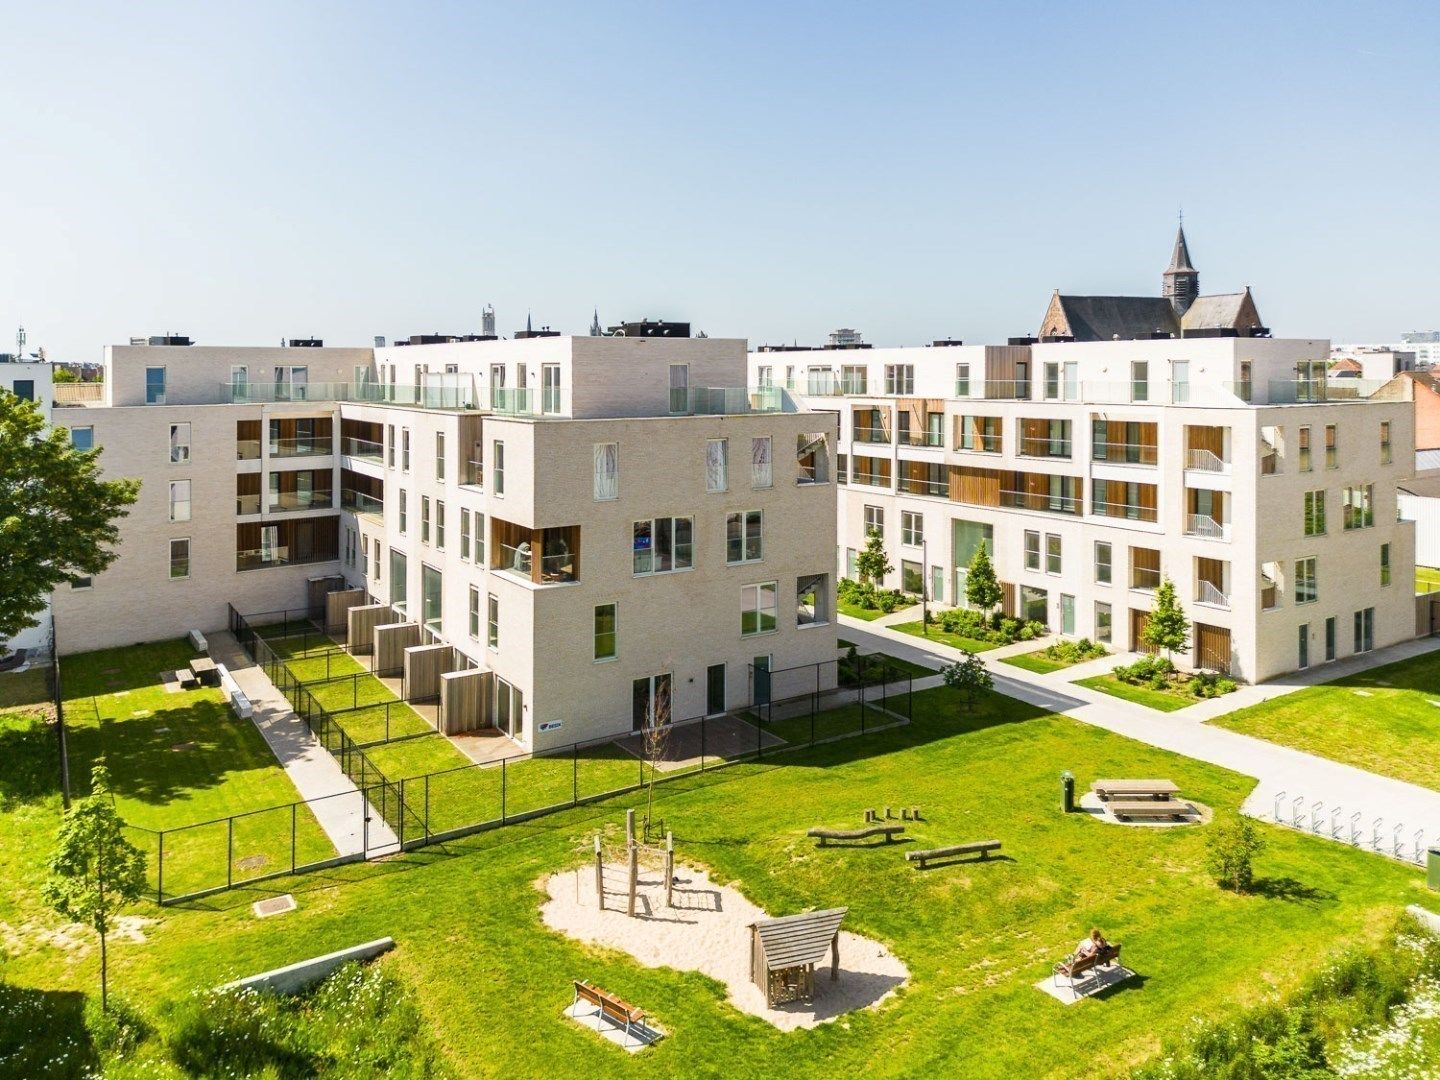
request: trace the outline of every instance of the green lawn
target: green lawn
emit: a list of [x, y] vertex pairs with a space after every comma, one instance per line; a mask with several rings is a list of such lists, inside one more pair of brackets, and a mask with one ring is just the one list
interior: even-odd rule
[[1212, 723], [1440, 791], [1440, 652], [1434, 652], [1305, 689], [1222, 716]]
[[969, 638], [943, 631], [938, 625], [931, 624], [927, 633], [923, 622], [916, 621], [891, 625], [891, 629], [975, 653], [987, 651], [999, 647], [997, 644]]
[[839, 681], [841, 686], [850, 687], [858, 685], [863, 682], [870, 686], [881, 680], [895, 681], [907, 678], [920, 678], [936, 674], [938, 670], [884, 653], [873, 653], [857, 657], [857, 662], [854, 666], [842, 657], [839, 666]]
[[[1344, 944], [1376, 942], [1407, 901], [1439, 907], [1415, 869], [1280, 828], [1260, 826], [1269, 846], [1257, 863], [1258, 891], [1246, 897], [1218, 891], [1203, 870], [1206, 829], [1122, 829], [1058, 811], [1057, 775], [1166, 775], [1196, 799], [1223, 812], [1239, 806], [1252, 781], [993, 694], [971, 712], [944, 688], [918, 694], [913, 725], [675, 781], [656, 788], [657, 810], [674, 832], [680, 858], [701, 861], [775, 915], [844, 904], [847, 928], [882, 940], [910, 967], [911, 983], [883, 1006], [810, 1031], [782, 1032], [727, 1005], [723, 988], [693, 972], [643, 966], [623, 953], [584, 946], [541, 925], [535, 882], [555, 869], [583, 865], [594, 830], [620, 823], [625, 806], [644, 806], [640, 793], [387, 859], [158, 911], [146, 944], [112, 947], [112, 987], [164, 1026], [166, 1002], [217, 982], [387, 934], [399, 945], [383, 966], [410, 986], [449, 1061], [462, 1076], [836, 1076], [1088, 1077], [1119, 1074], [1199, 1016], [1217, 1016], [1291, 988]], [[992, 836], [1005, 842], [1003, 859], [917, 872], [892, 847], [816, 849], [804, 833], [811, 825], [856, 825], [866, 805], [921, 805], [926, 821], [906, 828], [916, 848]], [[1066, 1008], [1032, 987], [1092, 924], [1124, 943], [1126, 961], [1144, 977], [1106, 996]], [[670, 1036], [639, 1055], [626, 1055], [563, 1019], [572, 978], [587, 978], [648, 1010]], [[95, 984], [94, 961], [33, 939], [10, 955], [6, 978], [64, 999]], [[0, 856], [33, 878], [46, 853], [41, 845], [15, 845], [9, 813], [0, 817]], [[248, 904], [272, 891], [294, 891], [297, 911], [257, 923]], [[10, 777], [17, 757], [0, 757], [0, 777]], [[29, 906], [17, 918], [54, 920]]]
[[839, 613], [861, 621], [873, 621], [887, 614], [877, 608], [865, 608], [849, 602], [839, 601], [837, 605]]
[[1074, 666], [1073, 662], [1062, 661], [1050, 659], [1043, 650], [1001, 658], [1003, 662], [1019, 668], [1039, 674], [1047, 674]]
[[1440, 568], [1416, 566], [1416, 593], [1433, 592], [1440, 589]]
[[0, 673], [0, 710], [30, 707], [48, 714], [54, 710], [48, 680], [48, 669], [44, 667], [33, 667], [27, 671]]
[[1076, 680], [1076, 685], [1085, 686], [1163, 712], [1177, 711], [1200, 700], [1191, 695], [1174, 690], [1155, 690], [1146, 685], [1131, 684], [1123, 682], [1110, 672], [1102, 675]]

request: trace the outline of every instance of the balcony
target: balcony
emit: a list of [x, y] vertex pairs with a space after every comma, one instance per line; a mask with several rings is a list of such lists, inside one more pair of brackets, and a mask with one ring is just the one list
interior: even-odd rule
[[1091, 512], [1093, 516], [1153, 523], [1158, 521], [1158, 507], [1101, 501], [1092, 503]]
[[1162, 578], [1161, 569], [1141, 566], [1132, 567], [1130, 588], [1135, 591], [1148, 592], [1153, 592], [1159, 587]]
[[960, 442], [956, 447], [956, 451], [981, 453], [998, 454], [1002, 453], [1002, 436], [998, 434], [971, 434], [967, 436], [962, 435]]
[[342, 508], [358, 514], [368, 514], [378, 516], [383, 516], [383, 500], [367, 493], [352, 489], [342, 489], [341, 504]]
[[1210, 539], [1229, 540], [1229, 525], [1217, 521], [1208, 515], [1196, 514], [1186, 514], [1185, 535]]
[[271, 457], [287, 458], [311, 456], [329, 456], [333, 451], [331, 438], [327, 436], [321, 437], [308, 437], [271, 439], [268, 452]]
[[889, 489], [891, 485], [889, 473], [880, 473], [856, 470], [852, 472], [851, 483], [858, 485]]
[[1196, 602], [1210, 606], [1227, 609], [1230, 607], [1230, 598], [1220, 587], [1208, 580], [1200, 579], [1197, 584]]
[[268, 501], [267, 513], [293, 513], [334, 508], [332, 492], [328, 490], [315, 490], [310, 492], [271, 492]]
[[460, 481], [461, 486], [484, 490], [484, 467], [483, 462], [471, 460], [463, 463], [462, 474]]
[[943, 431], [925, 430], [905, 433], [901, 438], [899, 445], [913, 447], [944, 448], [944, 436]]
[[537, 586], [562, 584], [579, 581], [580, 549], [580, 526], [568, 526], [531, 530], [499, 519], [491, 518], [491, 569], [512, 578]]
[[1158, 449], [1155, 443], [1101, 442], [1092, 443], [1092, 458], [1096, 463], [1153, 466], [1158, 463]]
[[1020, 456], [1058, 459], [1070, 459], [1072, 455], [1071, 441], [1067, 439], [1057, 439], [1034, 437], [1021, 438], [1019, 452]]
[[262, 446], [261, 439], [237, 439], [236, 447], [237, 451], [237, 460], [247, 461], [260, 459]]
[[383, 444], [374, 440], [347, 437], [342, 440], [342, 454], [349, 457], [373, 462], [377, 464], [381, 463], [383, 458]]
[[240, 550], [236, 551], [236, 571], [246, 571], [283, 566], [300, 565], [336, 561], [336, 555], [332, 553], [313, 552], [291, 556], [291, 548], [287, 545], [273, 545], [267, 548]]
[[1261, 606], [1262, 611], [1277, 610], [1281, 605], [1282, 592], [1278, 584], [1267, 579], [1262, 579], [1263, 583], [1260, 590]]
[[856, 426], [853, 430], [853, 441], [858, 443], [877, 444], [889, 444], [891, 440], [889, 434], [885, 429], [878, 427], [866, 427]]
[[251, 494], [239, 494], [236, 498], [236, 514], [240, 516], [258, 514], [261, 510], [261, 496], [257, 493]]
[[949, 485], [947, 481], [918, 478], [913, 478], [902, 475], [899, 480], [897, 489], [899, 493], [913, 495], [941, 498], [949, 498]]
[[985, 398], [1000, 400], [1030, 400], [1032, 396], [1032, 390], [1029, 380], [1009, 380], [987, 379], [983, 384]]
[[1076, 497], [1050, 494], [1046, 492], [1031, 492], [1011, 490], [1000, 490], [998, 506], [1009, 508], [1074, 515], [1079, 515], [1081, 511], [1080, 501]]
[[1209, 449], [1187, 449], [1185, 459], [1185, 469], [1214, 473], [1228, 473], [1231, 465]]

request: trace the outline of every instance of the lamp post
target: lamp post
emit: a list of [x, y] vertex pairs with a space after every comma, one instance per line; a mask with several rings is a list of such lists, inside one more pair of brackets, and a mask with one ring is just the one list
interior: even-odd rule
[[922, 563], [921, 570], [922, 580], [921, 584], [922, 616], [922, 631], [928, 637], [928, 578], [929, 570], [927, 541], [922, 538]]

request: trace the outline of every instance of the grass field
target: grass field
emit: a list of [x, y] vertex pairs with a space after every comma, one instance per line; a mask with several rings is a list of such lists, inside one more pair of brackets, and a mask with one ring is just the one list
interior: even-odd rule
[[1222, 716], [1211, 723], [1440, 791], [1440, 651], [1430, 653], [1305, 689]]
[[1029, 671], [1039, 674], [1048, 674], [1074, 666], [1073, 662], [1061, 661], [1050, 659], [1043, 650], [1002, 658], [1002, 662]]
[[[1243, 897], [1218, 890], [1203, 871], [1205, 829], [1125, 829], [1059, 811], [1058, 775], [1169, 775], [1196, 799], [1224, 813], [1238, 807], [1252, 781], [999, 696], [985, 695], [972, 713], [944, 688], [918, 694], [913, 725], [671, 782], [656, 789], [657, 811], [674, 832], [680, 858], [702, 861], [776, 916], [815, 907], [848, 906], [847, 928], [885, 941], [910, 968], [912, 982], [883, 1006], [810, 1031], [781, 1032], [728, 1006], [720, 986], [692, 972], [642, 966], [624, 954], [584, 946], [541, 925], [535, 882], [555, 869], [582, 866], [594, 831], [618, 827], [625, 807], [645, 805], [639, 793], [396, 857], [142, 913], [159, 919], [144, 943], [112, 947], [112, 986], [163, 1026], [166, 1002], [199, 987], [387, 934], [399, 945], [383, 966], [411, 986], [447, 1060], [464, 1076], [835, 1076], [1088, 1077], [1121, 1073], [1198, 1015], [1217, 1016], [1292, 987], [1341, 945], [1378, 940], [1405, 902], [1440, 906], [1414, 869], [1304, 835], [1261, 826], [1269, 846], [1257, 862], [1258, 890]], [[906, 836], [917, 848], [993, 836], [1004, 841], [1004, 859], [917, 872], [894, 847], [816, 849], [803, 833], [813, 825], [858, 825], [864, 806], [918, 803], [926, 818]], [[1067, 1008], [1032, 987], [1095, 924], [1124, 944], [1126, 960], [1142, 977], [1101, 998]], [[628, 1056], [560, 1017], [574, 978], [587, 978], [647, 1010], [671, 1034], [645, 1053]], [[94, 956], [67, 952], [33, 937], [12, 952], [6, 978], [45, 991], [60, 1004], [94, 988]], [[248, 904], [274, 891], [294, 891], [297, 911], [258, 923]], [[33, 877], [44, 854], [4, 835], [0, 850]], [[47, 923], [44, 913], [29, 908], [14, 917]], [[0, 777], [10, 777], [15, 755], [0, 758]], [[53, 790], [36, 800], [53, 807]]]
[[1107, 673], [1102, 675], [1076, 680], [1076, 684], [1097, 690], [1125, 700], [1164, 712], [1176, 711], [1194, 703], [1200, 699], [1172, 690], [1155, 690], [1146, 685], [1139, 685], [1122, 682], [1113, 674]]
[[995, 643], [972, 639], [944, 631], [932, 623], [927, 632], [924, 625], [920, 620], [892, 625], [891, 629], [975, 653], [983, 652], [999, 647]]
[[839, 684], [846, 687], [859, 685], [862, 681], [871, 684], [880, 680], [894, 681], [906, 678], [920, 678], [936, 674], [937, 669], [882, 653], [872, 653], [857, 657], [858, 663], [853, 666], [842, 658], [839, 668]]
[[[887, 614], [877, 608], [866, 608], [854, 603], [839, 601], [836, 606], [840, 614], [862, 621], [873, 621]], [[894, 610], [902, 610], [900, 607]]]

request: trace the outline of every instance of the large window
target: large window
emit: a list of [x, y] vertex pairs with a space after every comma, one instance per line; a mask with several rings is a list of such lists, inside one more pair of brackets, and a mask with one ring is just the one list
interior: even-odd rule
[[923, 516], [920, 512], [901, 511], [902, 544], [909, 546], [919, 546], [924, 542]]
[[727, 563], [734, 564], [758, 561], [763, 558], [763, 512], [758, 510], [727, 514]]
[[1318, 599], [1317, 568], [1317, 558], [1312, 556], [1295, 561], [1295, 600], [1297, 604], [1312, 602]]
[[443, 585], [442, 572], [438, 569], [422, 563], [422, 624], [430, 633], [438, 634], [442, 623]]
[[593, 638], [593, 656], [596, 661], [615, 659], [618, 655], [618, 605], [613, 603], [594, 606]]
[[494, 440], [492, 446], [492, 489], [495, 495], [504, 495], [504, 476], [505, 472], [504, 443], [499, 440]]
[[707, 493], [724, 493], [728, 487], [728, 447], [726, 439], [709, 439], [706, 444], [705, 465]]
[[868, 374], [866, 365], [843, 365], [841, 370], [842, 392], [846, 394], [863, 395], [868, 393]]
[[191, 423], [171, 423], [169, 444], [170, 452], [170, 462], [178, 464], [190, 462], [191, 456]]
[[778, 627], [778, 581], [742, 586], [741, 631], [742, 636], [749, 636], [776, 631]]
[[390, 552], [390, 602], [402, 616], [407, 613], [408, 595], [408, 568], [406, 554], [391, 547]]
[[1095, 548], [1094, 577], [1096, 582], [1107, 585], [1112, 583], [1113, 573], [1113, 564], [1112, 547], [1110, 542], [1096, 541]]
[[1046, 534], [1046, 573], [1059, 575], [1062, 571], [1062, 548], [1061, 537], [1056, 534]]
[[884, 509], [879, 506], [865, 505], [863, 509], [865, 532], [867, 538], [871, 532], [878, 533], [883, 539], [884, 533]]
[[1113, 632], [1112, 625], [1112, 611], [1110, 603], [1098, 602], [1095, 605], [1095, 638], [1096, 642], [1108, 643], [1112, 641]]
[[1024, 565], [1026, 570], [1038, 570], [1040, 566], [1040, 532], [1026, 530], [1024, 534]]
[[1374, 649], [1374, 607], [1368, 607], [1354, 612], [1353, 620], [1354, 652], [1359, 653], [1368, 652]]
[[187, 479], [169, 482], [169, 521], [174, 522], [182, 522], [189, 521], [191, 517], [191, 481]]
[[693, 517], [667, 517], [634, 522], [632, 535], [633, 573], [638, 576], [690, 569], [693, 565]]
[[541, 372], [542, 376], [542, 393], [541, 410], [542, 414], [552, 415], [561, 413], [561, 369], [559, 364], [542, 364]]
[[969, 397], [971, 392], [970, 385], [970, 365], [966, 363], [958, 363], [956, 367], [955, 390], [955, 397]]
[[1343, 529], [1350, 530], [1372, 527], [1374, 523], [1373, 500], [1373, 485], [1344, 487], [1342, 499]]
[[146, 367], [145, 372], [145, 399], [147, 404], [166, 404], [166, 369], [162, 367]]
[[487, 594], [487, 644], [489, 648], [498, 650], [500, 643], [499, 602], [498, 597], [493, 594]]
[[773, 484], [772, 438], [767, 436], [752, 438], [752, 468], [751, 487], [757, 489], [768, 489]]
[[914, 393], [914, 365], [905, 365], [887, 364], [885, 368], [885, 395], [908, 395]]
[[472, 585], [468, 591], [468, 633], [471, 638], [478, 641], [480, 636], [480, 594], [478, 588]]
[[1326, 531], [1326, 516], [1325, 493], [1324, 489], [1304, 492], [1304, 535], [1309, 536], [1323, 535]]
[[618, 499], [618, 443], [611, 442], [593, 445], [594, 462], [593, 483], [593, 493], [595, 501], [610, 501]]
[[901, 560], [901, 588], [904, 592], [915, 595], [922, 595], [924, 591], [924, 575], [922, 563], [909, 560]]
[[171, 539], [169, 546], [169, 575], [171, 579], [184, 579], [190, 577], [190, 539]]

